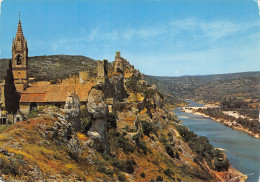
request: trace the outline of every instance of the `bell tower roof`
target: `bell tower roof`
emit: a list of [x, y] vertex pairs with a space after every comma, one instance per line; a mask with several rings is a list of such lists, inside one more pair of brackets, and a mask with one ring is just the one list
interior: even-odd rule
[[24, 37], [21, 23], [20, 18], [19, 16], [18, 28], [17, 26], [17, 32], [15, 38], [13, 42], [13, 48], [15, 48], [17, 50], [22, 50], [22, 49], [27, 47], [27, 42]]
[[20, 19], [19, 19], [17, 31], [15, 39], [16, 41], [23, 40], [24, 40], [24, 35], [23, 34], [22, 27]]
[[19, 18], [18, 26], [17, 30], [16, 37], [23, 37], [23, 33], [20, 19]]

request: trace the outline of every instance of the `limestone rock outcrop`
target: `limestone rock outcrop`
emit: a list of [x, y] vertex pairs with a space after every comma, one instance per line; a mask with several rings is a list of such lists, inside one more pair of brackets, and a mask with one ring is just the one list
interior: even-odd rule
[[159, 91], [151, 87], [150, 89], [149, 87], [148, 93], [149, 93], [146, 98], [146, 103], [155, 108], [158, 107], [160, 108], [163, 107], [164, 102], [164, 98], [162, 94], [160, 93], [159, 92]]
[[87, 133], [90, 138], [94, 141], [93, 146], [93, 147], [99, 151], [103, 152], [108, 150], [107, 137], [107, 125], [108, 107], [106, 103], [105, 102], [105, 97], [103, 91], [96, 88], [92, 88], [91, 90], [88, 98], [87, 109], [91, 117], [91, 126]]
[[67, 115], [66, 118], [72, 125], [73, 127], [76, 131], [80, 131], [81, 127], [80, 116], [80, 103], [79, 96], [74, 92], [67, 97], [65, 105], [63, 110], [66, 114]]
[[59, 145], [67, 146], [69, 150], [71, 157], [76, 158], [81, 154], [81, 147], [80, 147], [78, 138], [71, 123], [66, 121], [64, 118], [64, 115], [60, 114], [61, 115], [57, 117], [59, 118], [51, 127], [47, 128], [44, 134], [44, 137], [51, 140], [55, 141], [56, 144]]

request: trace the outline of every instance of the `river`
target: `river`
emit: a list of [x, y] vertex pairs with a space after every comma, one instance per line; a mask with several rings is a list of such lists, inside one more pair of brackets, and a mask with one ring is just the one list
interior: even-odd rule
[[[259, 182], [260, 176], [260, 139], [257, 139], [243, 132], [232, 129], [224, 126], [220, 123], [216, 122], [209, 118], [202, 116], [196, 115], [192, 113], [186, 113], [181, 111], [181, 108], [177, 108], [174, 112], [175, 112], [179, 120], [183, 121], [183, 124], [200, 136], [206, 136], [214, 147], [219, 148], [225, 149], [225, 152], [232, 166], [241, 172], [248, 175], [248, 179], [247, 182]], [[192, 104], [188, 106], [194, 107], [205, 106], [202, 104], [196, 103], [192, 101], [188, 101]]]

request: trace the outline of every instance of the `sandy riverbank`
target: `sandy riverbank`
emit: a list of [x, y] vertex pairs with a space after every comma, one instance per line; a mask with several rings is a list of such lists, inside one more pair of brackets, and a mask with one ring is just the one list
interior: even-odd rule
[[215, 121], [221, 123], [226, 126], [232, 128], [246, 133], [259, 139], [260, 137], [260, 135], [258, 134], [256, 134], [246, 128], [242, 127], [241, 125], [230, 121], [217, 119], [204, 114], [196, 111], [196, 110], [200, 108], [205, 109], [209, 107], [208, 104], [206, 108], [206, 106], [204, 107], [183, 107], [182, 110], [183, 112], [192, 113], [196, 115], [199, 115], [210, 118]]

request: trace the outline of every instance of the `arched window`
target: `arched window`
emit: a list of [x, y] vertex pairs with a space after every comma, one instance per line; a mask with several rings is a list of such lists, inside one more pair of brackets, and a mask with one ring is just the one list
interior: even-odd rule
[[37, 103], [33, 102], [31, 103], [30, 104], [30, 111], [35, 110], [33, 109], [37, 109]]
[[16, 63], [17, 65], [21, 65], [22, 63], [22, 57], [19, 55], [17, 55], [16, 59]]

